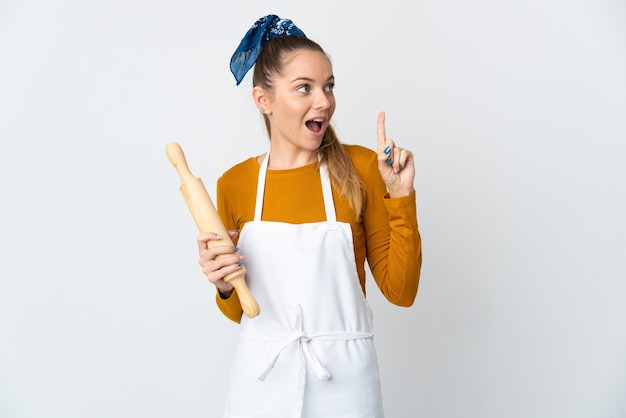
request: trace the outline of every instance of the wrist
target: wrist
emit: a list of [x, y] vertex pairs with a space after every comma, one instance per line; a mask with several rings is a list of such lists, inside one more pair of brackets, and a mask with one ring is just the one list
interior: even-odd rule
[[218, 294], [221, 299], [229, 299], [233, 292], [234, 288], [231, 284], [227, 286], [217, 287]]
[[414, 193], [416, 191], [415, 190], [413, 187], [406, 189], [391, 190], [388, 190], [387, 196], [390, 198], [398, 198], [408, 196]]

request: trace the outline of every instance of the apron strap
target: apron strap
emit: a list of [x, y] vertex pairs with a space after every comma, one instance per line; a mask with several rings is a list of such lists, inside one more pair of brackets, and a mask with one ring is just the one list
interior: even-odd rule
[[261, 217], [263, 204], [266, 175], [268, 165], [269, 157], [269, 149], [260, 167], [258, 178], [256, 196], [255, 210], [254, 219], [255, 222], [261, 222]]
[[323, 194], [326, 216], [327, 222], [336, 223], [336, 215], [331, 185], [330, 178], [328, 173], [327, 164], [321, 164], [319, 168]]

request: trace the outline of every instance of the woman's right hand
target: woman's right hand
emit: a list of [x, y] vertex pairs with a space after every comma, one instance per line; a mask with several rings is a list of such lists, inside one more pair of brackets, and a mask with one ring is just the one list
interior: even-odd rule
[[[240, 269], [243, 261], [245, 257], [238, 254], [236, 247], [228, 245], [218, 245], [209, 247], [209, 241], [221, 241], [222, 237], [214, 233], [209, 232], [198, 235], [197, 240], [199, 252], [199, 263], [202, 268], [203, 273], [207, 276], [208, 280], [216, 286], [222, 298], [228, 298], [231, 294], [233, 290], [233, 285], [224, 280], [225, 276]], [[237, 231], [229, 231], [230, 239], [236, 237]]]

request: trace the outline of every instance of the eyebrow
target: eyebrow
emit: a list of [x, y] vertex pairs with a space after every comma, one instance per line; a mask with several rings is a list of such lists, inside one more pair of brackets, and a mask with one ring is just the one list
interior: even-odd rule
[[[315, 82], [315, 80], [307, 77], [297, 77], [290, 82], [292, 83], [301, 81], [314, 82]], [[332, 75], [325, 81], [329, 82], [330, 81], [334, 81], [335, 78], [334, 75]]]

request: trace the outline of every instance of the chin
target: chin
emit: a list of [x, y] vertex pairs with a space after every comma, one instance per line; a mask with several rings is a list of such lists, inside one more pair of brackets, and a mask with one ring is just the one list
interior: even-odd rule
[[308, 130], [308, 134], [312, 139], [313, 140], [318, 142], [321, 144], [322, 141], [326, 131], [325, 129], [319, 132], [315, 132]]
[[313, 146], [313, 149], [316, 150], [321, 146], [323, 138], [323, 136], [322, 136], [318, 138], [314, 138], [312, 142]]

